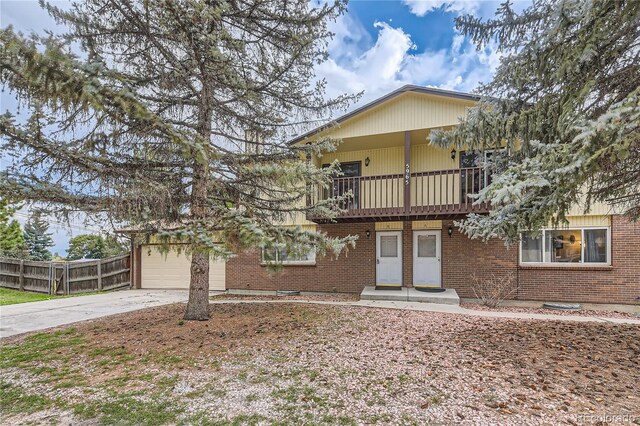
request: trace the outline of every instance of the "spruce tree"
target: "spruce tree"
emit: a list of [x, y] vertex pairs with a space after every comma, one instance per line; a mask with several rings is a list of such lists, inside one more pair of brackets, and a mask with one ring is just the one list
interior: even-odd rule
[[52, 255], [48, 248], [53, 246], [54, 243], [51, 237], [52, 234], [48, 232], [49, 224], [44, 220], [39, 212], [36, 212], [31, 214], [24, 228], [24, 239], [29, 255], [32, 260], [43, 261], [52, 260]]
[[480, 88], [483, 99], [452, 131], [432, 131], [431, 140], [436, 145], [481, 150], [506, 148], [504, 165], [498, 165], [491, 184], [477, 195], [477, 202], [491, 202], [492, 208], [490, 215], [471, 215], [459, 225], [472, 238], [503, 237], [509, 242], [517, 241], [520, 233], [563, 222], [571, 209], [578, 205], [586, 213], [595, 201], [605, 203], [634, 220], [640, 217], [640, 4], [637, 0], [603, 1], [548, 0], [536, 2], [518, 15], [507, 1], [500, 7], [496, 18], [484, 21], [472, 16], [463, 16], [456, 21], [458, 29], [472, 38], [480, 49], [494, 41], [503, 57], [492, 81]]
[[3, 198], [0, 197], [0, 256], [8, 257], [23, 258], [26, 254], [26, 247], [23, 232], [18, 221], [12, 218], [17, 209], [16, 205]]
[[[344, 1], [313, 6], [306, 0], [283, 2], [276, 0], [216, 1], [185, 0], [140, 1], [87, 0], [64, 10], [45, 4], [51, 16], [71, 29], [64, 38], [25, 38], [9, 29], [3, 30], [0, 81], [22, 100], [29, 119], [20, 123], [11, 115], [0, 116], [1, 150], [12, 153], [15, 164], [0, 175], [0, 193], [36, 201], [60, 215], [78, 210], [104, 215], [117, 222], [126, 222], [139, 232], [139, 241], [156, 235], [166, 248], [183, 246], [191, 255], [191, 282], [185, 319], [209, 319], [208, 286], [209, 259], [256, 247], [285, 247], [294, 254], [314, 251], [338, 255], [356, 237], [334, 238], [304, 229], [280, 226], [288, 219], [309, 213], [330, 219], [338, 213], [340, 200], [327, 200], [309, 206], [306, 202], [315, 184], [327, 184], [335, 169], [320, 169], [303, 159], [334, 147], [336, 141], [324, 140], [298, 148], [286, 144], [290, 137], [349, 105], [353, 97], [324, 98], [325, 82], [314, 79], [314, 66], [327, 58], [328, 22], [344, 11]], [[69, 55], [69, 44], [75, 42], [86, 56]], [[168, 246], [170, 240], [186, 244]]]

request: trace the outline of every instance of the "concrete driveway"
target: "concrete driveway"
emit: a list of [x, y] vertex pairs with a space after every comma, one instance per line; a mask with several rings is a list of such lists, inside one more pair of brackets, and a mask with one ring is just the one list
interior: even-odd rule
[[40, 330], [86, 320], [157, 306], [188, 301], [188, 290], [126, 290], [101, 294], [64, 298], [35, 302], [8, 305], [0, 307], [0, 338], [6, 337], [22, 333]]

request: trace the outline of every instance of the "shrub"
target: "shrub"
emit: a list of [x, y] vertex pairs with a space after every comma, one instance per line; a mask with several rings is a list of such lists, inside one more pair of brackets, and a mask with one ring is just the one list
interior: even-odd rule
[[472, 289], [476, 297], [481, 300], [482, 304], [492, 308], [499, 306], [504, 300], [516, 291], [516, 289], [513, 285], [514, 277], [512, 273], [502, 276], [497, 276], [494, 274], [487, 278], [478, 277], [475, 273], [472, 276]]

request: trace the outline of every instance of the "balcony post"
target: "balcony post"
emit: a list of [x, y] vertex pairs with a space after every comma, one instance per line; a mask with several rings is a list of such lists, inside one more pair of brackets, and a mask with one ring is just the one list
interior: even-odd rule
[[405, 131], [404, 138], [404, 211], [407, 216], [410, 212], [411, 202], [411, 174], [410, 159], [411, 155], [410, 148], [411, 136], [410, 131]]

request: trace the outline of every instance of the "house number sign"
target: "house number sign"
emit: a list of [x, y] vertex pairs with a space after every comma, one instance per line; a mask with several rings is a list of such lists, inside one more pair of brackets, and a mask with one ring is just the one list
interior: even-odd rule
[[405, 166], [405, 185], [409, 185], [410, 179], [410, 167], [409, 163], [406, 163]]

